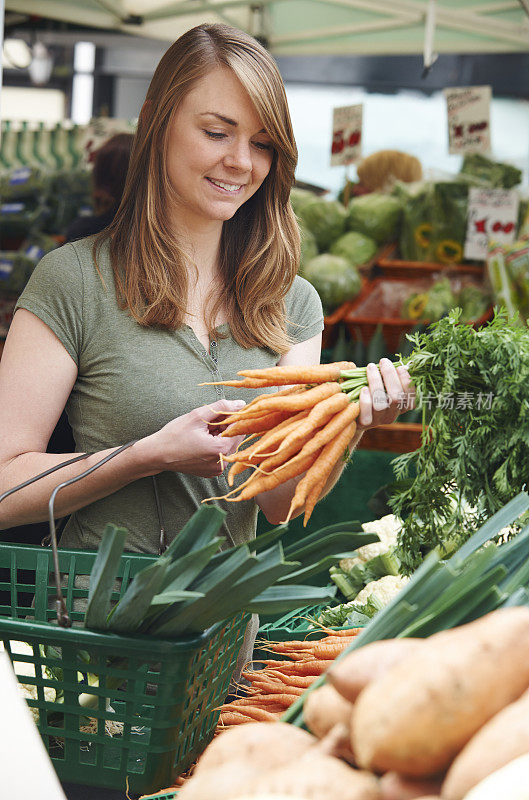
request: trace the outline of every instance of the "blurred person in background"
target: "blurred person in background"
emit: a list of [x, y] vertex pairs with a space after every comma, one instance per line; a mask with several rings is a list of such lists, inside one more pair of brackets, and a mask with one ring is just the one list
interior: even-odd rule
[[95, 152], [94, 157], [92, 176], [92, 197], [94, 214], [89, 216], [81, 216], [72, 222], [66, 233], [66, 242], [71, 242], [98, 233], [109, 225], [113, 220], [119, 206], [123, 192], [132, 148], [133, 135], [128, 133], [120, 133], [113, 136], [108, 140]]

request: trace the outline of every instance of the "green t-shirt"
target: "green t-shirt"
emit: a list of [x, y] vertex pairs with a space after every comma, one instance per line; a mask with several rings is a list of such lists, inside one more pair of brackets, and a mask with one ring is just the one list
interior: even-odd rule
[[[218, 327], [226, 337], [217, 339], [209, 354], [188, 325], [173, 331], [143, 327], [137, 324], [127, 311], [118, 308], [107, 245], [102, 249], [98, 262], [105, 286], [96, 270], [92, 256], [92, 239], [88, 238], [62, 247], [46, 255], [36, 268], [16, 306], [33, 312], [55, 333], [78, 367], [78, 375], [66, 407], [78, 452], [98, 452], [152, 434], [174, 418], [221, 398], [250, 400], [262, 391], [197, 385], [201, 382], [236, 379], [238, 370], [274, 366], [280, 358], [277, 353], [265, 348], [243, 348], [232, 338], [227, 324]], [[159, 525], [152, 479], [148, 477], [136, 481], [72, 514], [61, 538], [61, 547], [95, 550], [107, 522], [128, 528], [127, 549], [138, 552], [157, 553]], [[156, 476], [168, 542], [174, 537], [205, 499], [226, 494], [229, 488], [224, 474], [217, 478], [206, 478], [166, 471]], [[294, 341], [301, 342], [319, 333], [323, 327], [322, 306], [315, 288], [297, 276], [286, 298], [288, 333]], [[232, 544], [248, 541], [256, 535], [257, 504], [252, 500], [234, 503], [216, 501], [228, 513], [220, 533]]]

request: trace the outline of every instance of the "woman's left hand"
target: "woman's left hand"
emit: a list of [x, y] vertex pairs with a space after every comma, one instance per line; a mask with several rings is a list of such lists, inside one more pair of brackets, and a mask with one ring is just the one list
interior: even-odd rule
[[402, 413], [413, 408], [415, 399], [415, 391], [409, 374], [406, 368], [402, 366], [395, 368], [390, 359], [382, 358], [378, 366], [372, 363], [367, 365], [367, 375], [369, 388], [363, 387], [359, 398], [360, 410], [357, 422], [359, 428], [369, 428], [391, 423]]

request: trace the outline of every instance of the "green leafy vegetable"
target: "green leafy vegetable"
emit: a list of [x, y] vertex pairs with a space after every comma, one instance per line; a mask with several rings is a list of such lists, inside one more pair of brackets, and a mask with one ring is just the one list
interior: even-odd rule
[[[492, 321], [477, 330], [469, 325], [460, 323], [460, 309], [455, 309], [446, 317], [431, 325], [426, 333], [411, 336], [415, 348], [405, 362], [416, 387], [423, 414], [422, 446], [416, 451], [399, 456], [393, 463], [397, 479], [390, 500], [393, 512], [405, 522], [398, 538], [402, 574], [410, 574], [421, 562], [425, 554], [437, 546], [452, 547], [468, 538], [486, 519], [525, 487], [529, 474], [529, 333], [526, 325], [507, 318], [506, 312], [496, 312]], [[366, 380], [364, 367], [343, 372], [342, 388], [355, 400]]]
[[91, 572], [89, 585], [88, 604], [85, 617], [85, 626], [94, 629], [105, 629], [110, 608], [110, 602], [128, 530], [109, 524], [105, 528], [95, 561]]

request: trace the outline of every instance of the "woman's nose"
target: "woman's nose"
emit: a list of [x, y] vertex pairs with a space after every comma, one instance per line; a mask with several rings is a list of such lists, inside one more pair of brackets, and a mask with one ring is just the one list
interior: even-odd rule
[[251, 152], [249, 143], [241, 140], [235, 140], [225, 155], [225, 162], [227, 166], [240, 171], [252, 171], [252, 163]]

